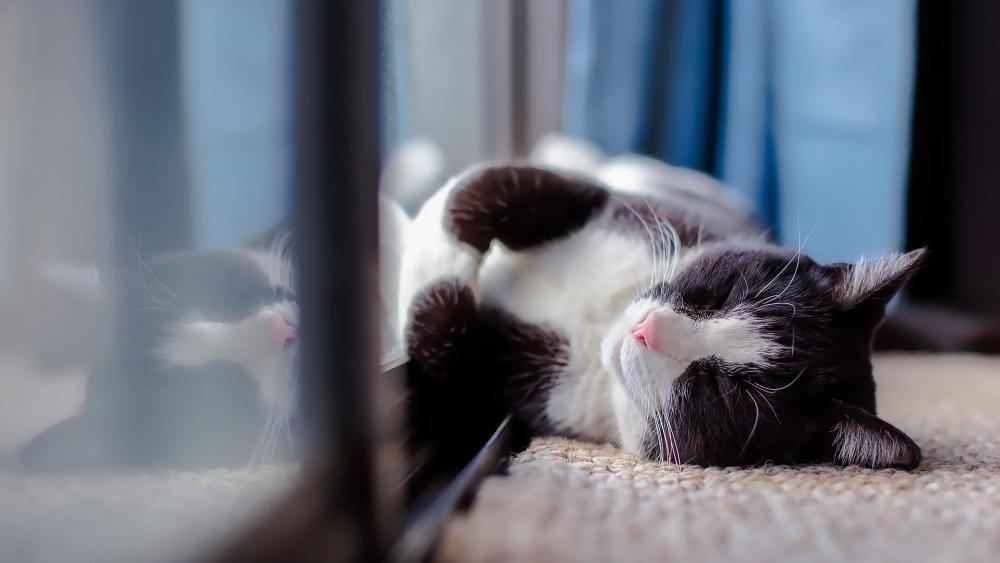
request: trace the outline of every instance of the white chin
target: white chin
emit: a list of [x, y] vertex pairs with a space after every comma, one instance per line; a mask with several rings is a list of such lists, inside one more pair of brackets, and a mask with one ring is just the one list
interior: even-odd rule
[[612, 402], [619, 433], [618, 445], [629, 453], [638, 453], [641, 446], [641, 438], [644, 434], [646, 421], [645, 416], [631, 399], [620, 382], [616, 381], [613, 384]]
[[624, 335], [612, 334], [608, 334], [602, 341], [600, 359], [605, 370], [620, 380], [623, 376], [622, 367], [622, 350], [624, 343]]

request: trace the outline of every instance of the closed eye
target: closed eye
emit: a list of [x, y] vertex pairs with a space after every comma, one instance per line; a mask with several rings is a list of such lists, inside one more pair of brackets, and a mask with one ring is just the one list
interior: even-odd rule
[[689, 292], [683, 299], [684, 304], [688, 307], [696, 311], [707, 313], [715, 311], [721, 308], [728, 299], [728, 294], [723, 294], [706, 288]]

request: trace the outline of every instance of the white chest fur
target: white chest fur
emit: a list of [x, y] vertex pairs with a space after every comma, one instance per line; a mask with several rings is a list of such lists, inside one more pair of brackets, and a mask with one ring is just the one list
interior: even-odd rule
[[525, 252], [514, 253], [496, 243], [485, 259], [480, 278], [483, 302], [503, 308], [525, 321], [555, 330], [570, 342], [569, 370], [552, 388], [546, 409], [549, 420], [562, 430], [595, 440], [612, 441], [617, 439], [617, 429], [612, 404], [613, 379], [600, 364], [600, 347], [602, 338], [639, 291], [647, 289], [652, 272], [648, 248], [640, 241], [595, 222], [571, 236]]

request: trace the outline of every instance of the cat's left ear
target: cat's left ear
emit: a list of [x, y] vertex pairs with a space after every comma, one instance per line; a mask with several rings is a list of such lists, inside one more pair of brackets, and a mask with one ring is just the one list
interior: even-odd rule
[[897, 428], [873, 414], [859, 407], [833, 399], [825, 423], [812, 447], [816, 457], [811, 461], [832, 462], [839, 465], [857, 465], [877, 469], [887, 468], [914, 469], [919, 465], [922, 457], [920, 449], [909, 436]]
[[833, 280], [833, 292], [834, 298], [844, 310], [857, 310], [866, 312], [880, 320], [887, 304], [916, 271], [924, 260], [927, 252], [925, 247], [902, 254], [893, 254], [870, 260], [862, 258], [855, 264], [836, 263], [826, 267]]

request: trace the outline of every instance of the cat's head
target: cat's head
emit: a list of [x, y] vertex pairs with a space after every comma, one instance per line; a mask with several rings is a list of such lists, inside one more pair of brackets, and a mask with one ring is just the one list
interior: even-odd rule
[[172, 252], [145, 259], [136, 258], [116, 269], [82, 268], [64, 264], [51, 264], [42, 269], [43, 276], [77, 298], [78, 305], [67, 309], [60, 335], [59, 341], [88, 336], [87, 332], [100, 332], [91, 339], [101, 342], [88, 354], [67, 354], [65, 345], [51, 346], [43, 352], [54, 365], [88, 364], [109, 366], [106, 371], [121, 373], [121, 377], [212, 377], [212, 373], [232, 373], [235, 366], [247, 375], [246, 382], [256, 388], [260, 406], [267, 413], [286, 413], [293, 408], [298, 352], [299, 305], [294, 289], [294, 265], [288, 237], [276, 235], [244, 248]]
[[911, 468], [920, 463], [920, 450], [907, 435], [875, 416], [875, 388], [870, 361], [872, 334], [882, 319], [887, 304], [924, 259], [924, 249], [851, 264], [820, 265], [801, 253], [776, 247], [718, 245], [695, 253], [672, 281], [656, 285], [633, 302], [602, 343], [602, 362], [616, 380], [614, 406], [623, 445], [651, 459], [708, 465], [736, 465], [830, 461], [846, 465]]
[[150, 352], [155, 362], [167, 370], [189, 371], [196, 374], [218, 363], [237, 364], [256, 382], [264, 411], [287, 413], [293, 408], [298, 352], [299, 305], [294, 289], [292, 261], [282, 253], [267, 249], [180, 252], [161, 256], [138, 268], [129, 278], [124, 307], [133, 329], [139, 332], [135, 346]]

